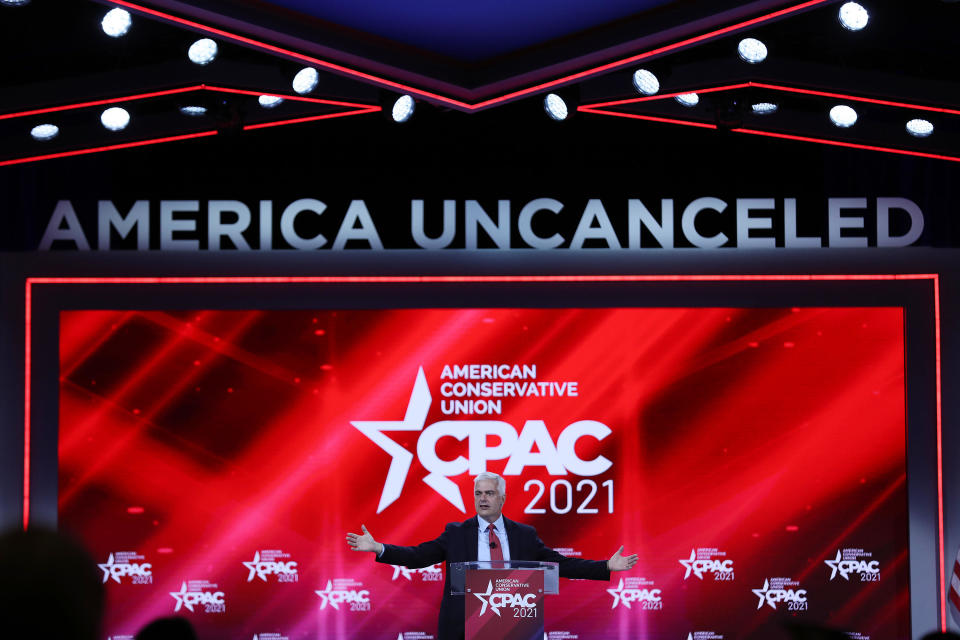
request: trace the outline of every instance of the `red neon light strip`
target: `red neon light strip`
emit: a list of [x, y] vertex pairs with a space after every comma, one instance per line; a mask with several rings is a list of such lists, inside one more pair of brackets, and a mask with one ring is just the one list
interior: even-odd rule
[[949, 156], [909, 150], [860, 144], [826, 139], [800, 136], [741, 128], [731, 129], [733, 132], [792, 140], [818, 143], [828, 145], [860, 149], [935, 159], [960, 162], [960, 157]]
[[717, 125], [705, 123], [660, 117], [626, 113], [609, 111], [584, 107], [578, 107], [576, 111], [604, 115], [608, 115], [633, 119], [690, 126], [702, 128], [717, 129]]
[[101, 105], [177, 94], [195, 91], [205, 89], [204, 85], [192, 85], [186, 87], [145, 93], [113, 98], [91, 101], [25, 111], [16, 112], [5, 114], [0, 114], [0, 120], [36, 115]]
[[25, 287], [25, 347], [24, 400], [25, 404], [24, 425], [23, 493], [23, 526], [24, 530], [28, 529], [29, 519], [30, 491], [30, 471], [31, 435], [31, 401], [32, 341], [32, 280], [27, 277]]
[[335, 113], [304, 117], [286, 120], [276, 121], [243, 126], [243, 131], [286, 125], [328, 119], [378, 112], [382, 109], [379, 107], [369, 107], [364, 109], [359, 109], [355, 111]]
[[893, 101], [836, 93], [792, 87], [754, 82], [747, 83], [752, 87], [825, 97], [889, 106], [919, 110], [943, 113], [954, 115], [960, 115], [960, 110], [955, 109], [926, 106], [917, 104]]
[[205, 131], [203, 132], [195, 133], [116, 144], [112, 145], [68, 151], [1, 161], [0, 166], [6, 166], [58, 158], [96, 153], [106, 151], [150, 145], [155, 144], [217, 135], [217, 131]]
[[938, 501], [938, 542], [940, 586], [940, 611], [941, 629], [942, 633], [947, 633], [945, 556], [943, 494], [943, 463], [942, 440], [942, 412], [941, 401], [942, 397], [941, 376], [941, 339], [939, 278], [935, 276], [933, 280], [934, 288], [935, 340], [936, 383], [937, 441], [937, 479]]
[[369, 108], [373, 106], [367, 104], [347, 102], [325, 99], [313, 98], [297, 95], [291, 95], [247, 90], [205, 85], [205, 89], [226, 93], [255, 96], [266, 95], [280, 97], [286, 100], [306, 102], [320, 104], [358, 108]]
[[654, 95], [597, 103], [586, 105], [582, 108], [588, 109], [615, 106], [667, 99], [681, 95], [693, 93], [702, 94], [746, 88], [752, 85], [750, 83], [738, 83], [740, 84], [725, 85], [689, 91], [680, 91], [672, 93]]
[[358, 78], [376, 84], [430, 99], [469, 111], [479, 110], [510, 100], [543, 91], [549, 88], [579, 80], [678, 49], [712, 39], [762, 23], [836, 0], [811, 0], [767, 14], [619, 60], [473, 104], [428, 91], [297, 52], [136, 4], [127, 0], [110, 0], [113, 4], [210, 34], [216, 35], [260, 49]]
[[701, 94], [745, 88], [758, 88], [807, 95], [811, 95], [901, 108], [942, 113], [953, 115], [960, 115], [960, 110], [864, 97], [845, 94], [778, 85], [755, 82], [750, 82], [663, 94], [631, 98], [585, 105], [588, 108], [594, 108], [615, 106], [667, 99], [685, 93], [696, 93]]

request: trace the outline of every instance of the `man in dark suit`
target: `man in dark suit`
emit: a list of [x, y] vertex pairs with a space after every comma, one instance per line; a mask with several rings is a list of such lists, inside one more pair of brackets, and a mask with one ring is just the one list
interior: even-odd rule
[[455, 640], [464, 637], [464, 596], [451, 596], [449, 563], [483, 560], [524, 560], [558, 562], [560, 577], [602, 580], [609, 580], [611, 571], [628, 570], [636, 564], [637, 555], [622, 556], [622, 547], [607, 561], [586, 560], [566, 557], [543, 544], [533, 527], [504, 518], [501, 513], [505, 498], [505, 480], [497, 474], [485, 472], [476, 477], [474, 494], [477, 516], [461, 523], [449, 523], [439, 538], [411, 547], [390, 545], [377, 542], [362, 524], [362, 534], [349, 533], [346, 537], [351, 549], [357, 551], [371, 551], [376, 553], [378, 562], [415, 568], [425, 567], [443, 561], [447, 563], [446, 578], [439, 616], [438, 640]]

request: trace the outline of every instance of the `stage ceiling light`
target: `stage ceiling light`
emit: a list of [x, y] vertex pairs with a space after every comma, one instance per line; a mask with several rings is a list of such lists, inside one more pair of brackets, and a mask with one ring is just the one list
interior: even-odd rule
[[101, 122], [104, 127], [112, 131], [118, 131], [127, 127], [130, 121], [130, 115], [125, 109], [118, 107], [112, 107], [105, 110], [101, 115]]
[[411, 95], [402, 95], [394, 102], [391, 113], [392, 118], [395, 122], [400, 123], [408, 121], [413, 115], [415, 108], [415, 102]]
[[28, 4], [30, 0], [0, 0], [0, 3], [7, 6], [20, 6]]
[[132, 24], [131, 16], [129, 12], [120, 8], [113, 8], [105, 14], [101, 22], [101, 26], [104, 33], [109, 36], [114, 38], [118, 38], [127, 34]]
[[699, 95], [695, 93], [686, 93], [675, 96], [675, 100], [682, 105], [687, 107], [691, 107], [696, 106], [699, 102]]
[[199, 65], [206, 65], [212, 62], [217, 57], [218, 49], [216, 42], [208, 38], [203, 38], [193, 43], [188, 50], [188, 56], [191, 61]]
[[182, 114], [195, 117], [205, 115], [207, 112], [207, 108], [203, 106], [195, 105], [188, 105], [180, 107], [180, 111]]
[[929, 136], [934, 132], [934, 127], [932, 123], [924, 119], [912, 119], [906, 123], [906, 129], [912, 136], [924, 138]]
[[753, 103], [752, 108], [753, 113], [760, 115], [764, 115], [773, 113], [778, 110], [778, 105], [774, 103], [768, 102], [762, 102], [758, 103]]
[[633, 85], [638, 92], [647, 96], [656, 94], [660, 88], [659, 80], [653, 73], [645, 69], [639, 69], [633, 73]]
[[316, 88], [320, 76], [315, 68], [307, 67], [300, 70], [293, 79], [292, 86], [295, 92], [302, 95], [308, 94]]
[[46, 123], [38, 125], [32, 128], [31, 135], [35, 140], [42, 141], [46, 141], [55, 138], [59, 133], [59, 127], [53, 124]]
[[261, 95], [258, 99], [260, 106], [266, 108], [273, 108], [279, 105], [283, 102], [283, 98], [278, 96], [272, 95]]
[[568, 117], [569, 113], [566, 102], [558, 95], [554, 93], [549, 93], [544, 99], [544, 109], [551, 119], [558, 121], [563, 121]]
[[752, 38], [744, 38], [738, 45], [738, 53], [741, 59], [752, 64], [756, 64], [764, 61], [767, 57], [768, 53], [766, 45], [758, 39]]
[[852, 31], [859, 31], [866, 27], [869, 20], [869, 13], [864, 7], [856, 2], [847, 2], [840, 7], [838, 18], [841, 24], [846, 29]]
[[852, 108], [846, 105], [836, 105], [830, 111], [830, 119], [837, 127], [846, 128], [852, 127], [856, 123], [858, 116], [856, 111]]

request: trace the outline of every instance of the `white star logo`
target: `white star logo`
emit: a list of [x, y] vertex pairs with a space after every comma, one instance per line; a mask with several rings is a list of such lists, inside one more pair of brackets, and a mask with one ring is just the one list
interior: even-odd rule
[[[403, 421], [351, 421], [352, 425], [392, 457], [376, 513], [381, 512], [399, 498], [405, 483], [414, 455], [382, 432], [389, 431], [423, 431], [432, 398], [423, 370], [420, 366]], [[444, 476], [431, 472], [424, 478], [424, 482], [462, 512], [466, 512], [460, 490], [454, 482]]]
[[325, 589], [321, 591], [316, 589], [315, 593], [321, 598], [321, 603], [320, 610], [324, 609], [328, 604], [335, 609], [339, 610], [339, 606], [334, 600], [329, 597], [332, 590], [332, 581], [329, 579]]
[[412, 581], [413, 570], [406, 567], [397, 565], [393, 565], [394, 567], [394, 572], [392, 580], [395, 580], [401, 575], [407, 579]]
[[256, 551], [253, 561], [249, 562], [243, 561], [243, 565], [250, 570], [247, 580], [248, 582], [252, 581], [255, 575], [256, 575], [262, 580], [266, 582], [267, 579], [263, 569], [258, 567], [260, 560], [260, 556], [259, 551]]
[[615, 589], [606, 589], [614, 598], [612, 609], [617, 607], [621, 602], [626, 608], [631, 608], [630, 602], [621, 598], [622, 591], [624, 590], [624, 581], [621, 577], [618, 587]]
[[695, 550], [691, 549], [690, 559], [679, 559], [680, 564], [686, 568], [684, 579], [685, 580], [691, 575], [691, 571], [697, 578], [703, 580], [702, 570], [695, 566], [696, 556]]
[[193, 604], [186, 601], [187, 590], [186, 583], [182, 582], [181, 590], [178, 592], [168, 592], [177, 602], [174, 611], [176, 612], [185, 606], [189, 611], [194, 612]]
[[[766, 600], [766, 595], [769, 590], [769, 580], [765, 578], [764, 586], [760, 589], [752, 589], [752, 592], [759, 597], [758, 609], [762, 608], [763, 605]], [[771, 608], [776, 609], [776, 607], [773, 603], [767, 602]]]
[[841, 551], [838, 549], [834, 560], [825, 560], [825, 564], [830, 567], [832, 571], [831, 573], [830, 580], [834, 579], [838, 571], [845, 580], [849, 580], [848, 573], [839, 567], [841, 560]]
[[500, 615], [498, 607], [488, 603], [487, 599], [492, 593], [492, 581], [488, 581], [488, 586], [486, 592], [482, 593], [473, 593], [482, 603], [482, 607], [480, 612], [478, 615], [482, 616], [487, 611], [488, 604], [493, 613], [494, 613], [499, 617]]
[[109, 578], [112, 578], [116, 583], [121, 583], [120, 577], [112, 574], [111, 570], [114, 565], [114, 554], [110, 552], [107, 563], [98, 563], [98, 567], [104, 572], [103, 579], [103, 583], [106, 583]]

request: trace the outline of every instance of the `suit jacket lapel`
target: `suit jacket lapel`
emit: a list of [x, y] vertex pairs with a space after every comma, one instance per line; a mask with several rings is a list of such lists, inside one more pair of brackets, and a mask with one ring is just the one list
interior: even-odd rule
[[511, 560], [517, 560], [524, 559], [518, 532], [520, 530], [513, 521], [504, 517], [504, 527], [506, 531]]
[[465, 546], [465, 557], [466, 561], [476, 561], [478, 558], [478, 525], [476, 517], [464, 522], [462, 529], [464, 538], [463, 543]]

